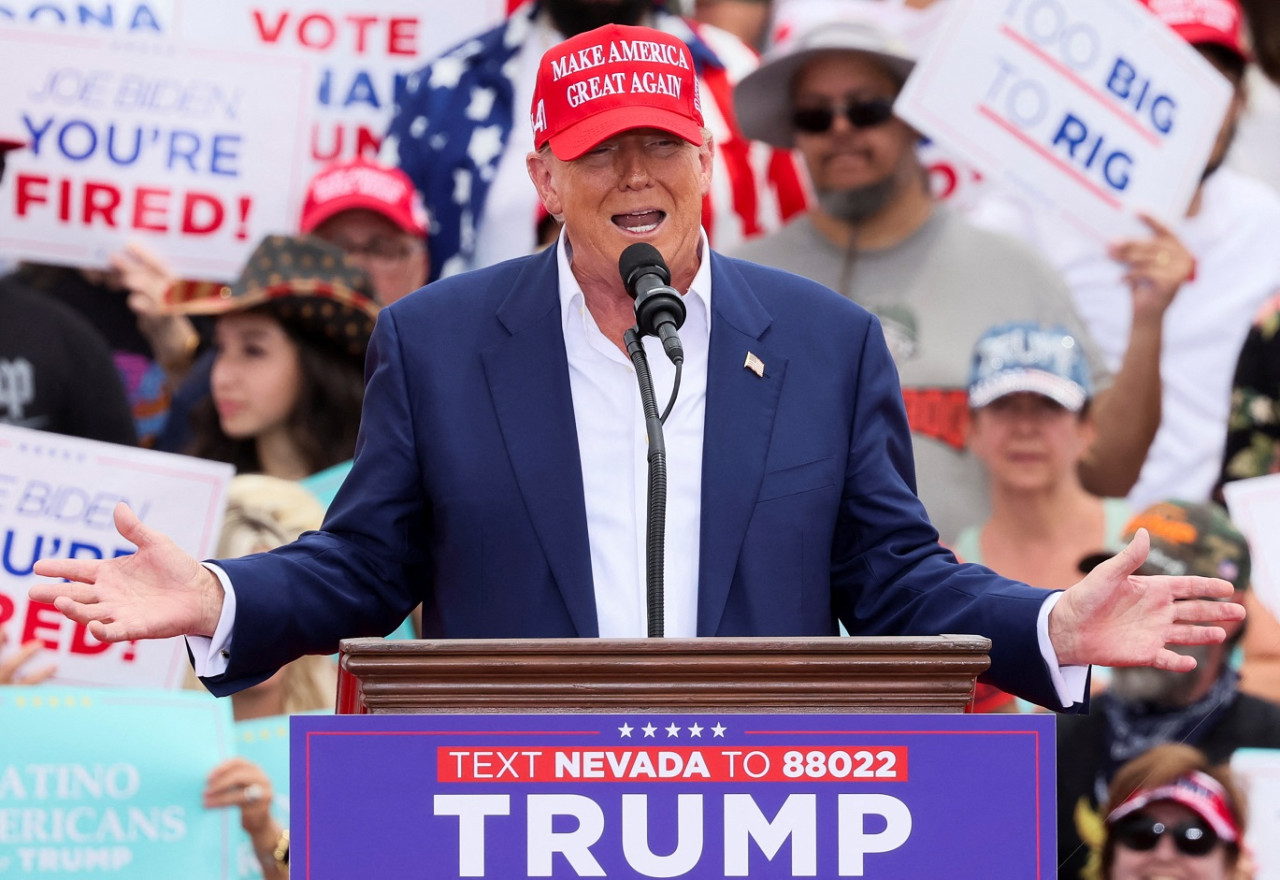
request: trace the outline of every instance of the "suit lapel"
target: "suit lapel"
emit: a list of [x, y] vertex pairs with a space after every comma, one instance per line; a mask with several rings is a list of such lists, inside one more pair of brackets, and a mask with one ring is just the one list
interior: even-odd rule
[[[770, 438], [787, 362], [784, 356], [760, 340], [773, 319], [732, 264], [712, 253], [712, 322], [708, 366], [702, 473], [700, 565], [698, 592], [698, 635], [711, 636], [717, 633], [742, 545], [763, 477]], [[751, 353], [763, 364], [763, 377], [744, 364]]]
[[511, 335], [482, 351], [485, 372], [500, 428], [520, 492], [578, 635], [591, 638], [598, 634], [579, 451], [559, 305], [555, 249], [550, 247], [542, 256], [527, 263], [496, 315]]

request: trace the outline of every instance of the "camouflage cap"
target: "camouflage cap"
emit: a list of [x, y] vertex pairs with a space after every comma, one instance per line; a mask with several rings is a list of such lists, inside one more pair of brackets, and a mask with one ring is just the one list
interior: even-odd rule
[[1153, 505], [1135, 516], [1125, 527], [1126, 541], [1140, 528], [1146, 528], [1150, 536], [1151, 548], [1147, 559], [1141, 569], [1142, 573], [1215, 577], [1230, 581], [1238, 591], [1248, 588], [1250, 574], [1250, 552], [1246, 538], [1234, 525], [1223, 508], [1214, 503], [1171, 500]]

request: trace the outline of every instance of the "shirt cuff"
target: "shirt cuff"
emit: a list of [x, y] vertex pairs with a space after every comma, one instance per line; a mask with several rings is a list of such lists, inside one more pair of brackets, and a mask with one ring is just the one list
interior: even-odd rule
[[220, 676], [225, 673], [229, 662], [232, 630], [234, 623], [236, 604], [235, 593], [229, 578], [223, 569], [212, 563], [201, 564], [217, 577], [224, 591], [223, 604], [218, 622], [212, 637], [189, 635], [185, 638], [192, 654], [194, 670], [200, 678]]
[[1062, 591], [1054, 591], [1042, 604], [1037, 621], [1037, 633], [1040, 650], [1047, 667], [1058, 698], [1064, 709], [1083, 702], [1085, 698], [1085, 689], [1088, 679], [1089, 666], [1061, 666], [1049, 637], [1048, 624], [1050, 613], [1062, 596]]

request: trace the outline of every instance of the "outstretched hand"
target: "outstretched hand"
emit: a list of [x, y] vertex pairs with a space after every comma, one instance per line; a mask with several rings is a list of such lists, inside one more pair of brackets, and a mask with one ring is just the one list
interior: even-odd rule
[[1223, 626], [1204, 625], [1243, 620], [1245, 607], [1229, 601], [1235, 590], [1226, 580], [1192, 576], [1144, 576], [1134, 574], [1146, 558], [1151, 543], [1146, 529], [1139, 529], [1127, 547], [1115, 556], [1094, 568], [1085, 578], [1065, 591], [1049, 616], [1049, 636], [1061, 665], [1149, 666], [1183, 673], [1195, 669], [1195, 659], [1169, 650], [1167, 645], [1193, 645], [1221, 643], [1227, 637]]
[[135, 554], [111, 559], [44, 559], [35, 563], [35, 572], [42, 577], [65, 578], [72, 583], [39, 583], [29, 590], [30, 599], [51, 604], [70, 619], [87, 625], [91, 635], [104, 642], [171, 637], [184, 634], [212, 636], [221, 611], [223, 590], [216, 577], [164, 535], [145, 526], [125, 503], [119, 503], [114, 510], [114, 521], [119, 534], [138, 548]]

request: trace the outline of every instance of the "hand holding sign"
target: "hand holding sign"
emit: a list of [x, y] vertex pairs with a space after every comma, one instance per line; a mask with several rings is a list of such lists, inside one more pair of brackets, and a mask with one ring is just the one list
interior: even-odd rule
[[1128, 270], [1124, 278], [1133, 293], [1135, 322], [1146, 316], [1158, 322], [1182, 285], [1195, 274], [1195, 258], [1172, 230], [1148, 214], [1138, 213], [1139, 218], [1154, 234], [1148, 238], [1130, 238], [1113, 243], [1108, 249], [1108, 255], [1113, 259], [1124, 264]]
[[[40, 640], [32, 639], [21, 645], [15, 653], [0, 662], [0, 685], [34, 685], [49, 679], [56, 670], [56, 665], [50, 664], [25, 674], [20, 674], [20, 669], [42, 649]], [[9, 638], [4, 628], [0, 626], [0, 653], [2, 653], [5, 645]]]
[[35, 564], [35, 573], [43, 577], [65, 578], [73, 583], [47, 583], [34, 585], [29, 592], [31, 600], [50, 603], [73, 621], [87, 624], [92, 635], [103, 642], [163, 638], [187, 634], [212, 636], [222, 607], [223, 591], [218, 579], [166, 536], [145, 526], [125, 503], [116, 505], [113, 518], [119, 534], [138, 547], [135, 554], [108, 559], [43, 559]]
[[1184, 673], [1195, 668], [1195, 659], [1169, 650], [1168, 644], [1192, 645], [1221, 643], [1227, 635], [1223, 627], [1200, 624], [1243, 620], [1244, 606], [1227, 601], [1235, 592], [1231, 583], [1222, 579], [1186, 576], [1134, 576], [1146, 558], [1150, 545], [1147, 531], [1140, 528], [1127, 548], [1094, 568], [1084, 579], [1065, 591], [1049, 616], [1049, 636], [1061, 665], [1151, 666]]

